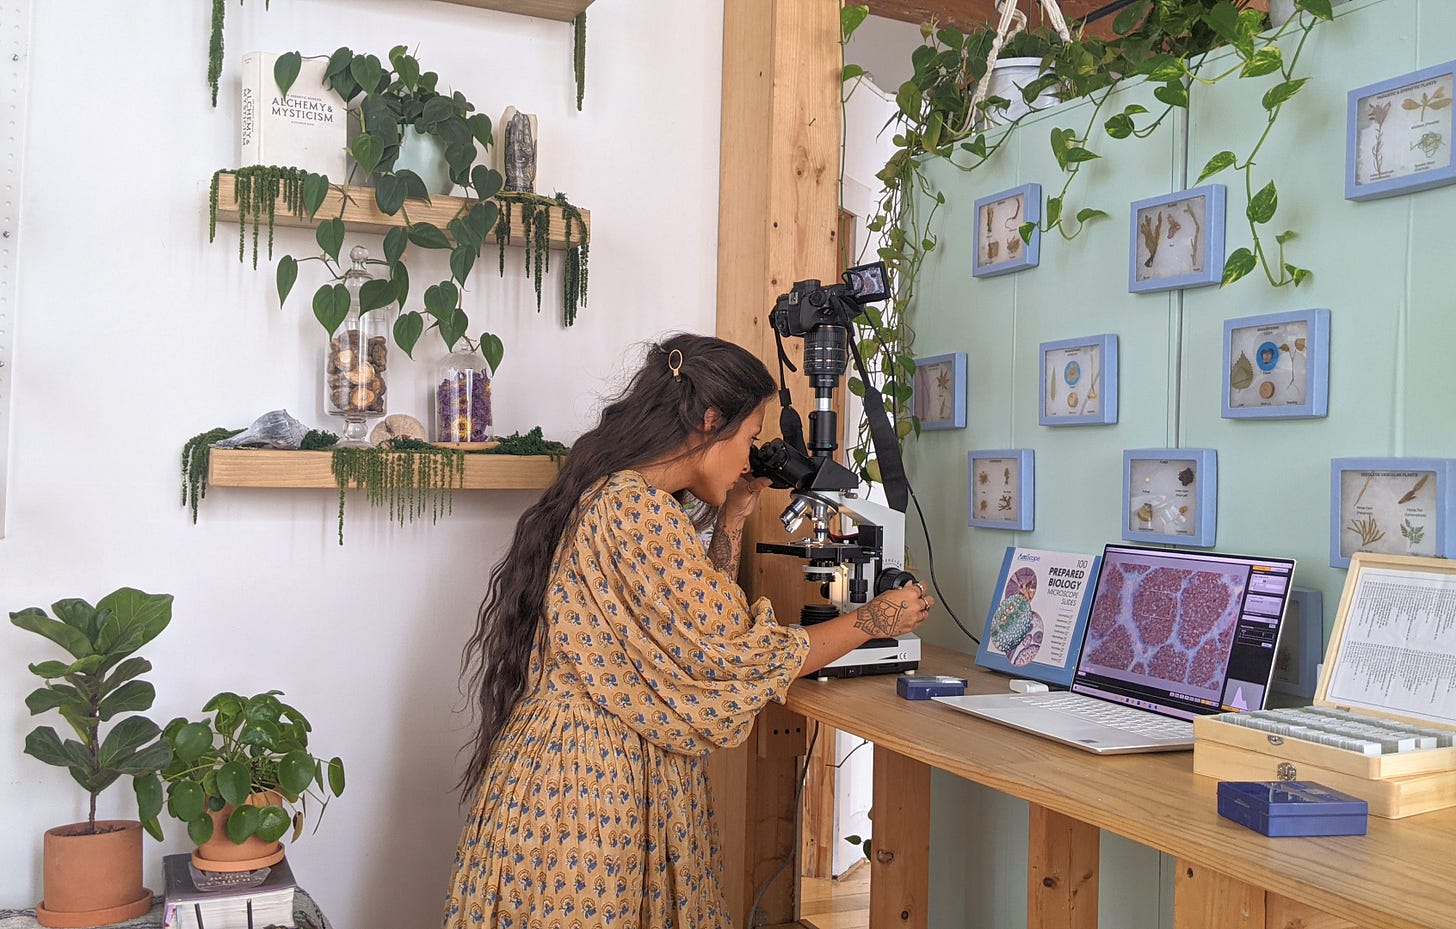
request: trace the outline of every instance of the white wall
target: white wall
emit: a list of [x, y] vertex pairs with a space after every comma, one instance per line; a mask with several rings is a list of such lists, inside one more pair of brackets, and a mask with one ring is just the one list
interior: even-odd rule
[[[308, 307], [315, 281], [305, 271], [287, 309], [278, 310], [271, 264], [256, 271], [237, 262], [234, 225], [206, 243], [206, 185], [214, 169], [235, 164], [238, 57], [253, 48], [327, 54], [340, 44], [381, 55], [403, 43], [494, 119], [509, 105], [540, 115], [539, 190], [563, 190], [593, 213], [590, 301], [571, 330], [559, 325], [559, 268], [540, 316], [529, 283], [514, 270], [498, 281], [492, 255], [472, 280], [466, 309], [507, 343], [493, 398], [501, 432], [542, 424], [549, 436], [570, 441], [589, 424], [597, 398], [612, 389], [636, 343], [672, 329], [714, 330], [722, 3], [616, 0], [591, 7], [585, 112], [575, 112], [569, 26], [430, 0], [316, 0], [228, 5], [223, 96], [214, 111], [205, 84], [209, 4], [33, 0], [28, 141], [25, 153], [7, 529], [0, 547], [0, 604], [7, 612], [74, 596], [93, 600], [123, 584], [177, 595], [173, 625], [145, 650], [159, 694], [152, 718], [195, 715], [214, 691], [278, 688], [314, 721], [316, 750], [346, 759], [349, 789], [288, 855], [300, 880], [339, 927], [430, 926], [437, 921], [462, 814], [452, 790], [466, 733], [456, 682], [459, 655], [493, 565], [531, 493], [461, 493], [440, 525], [395, 526], [351, 494], [344, 548], [334, 543], [335, 494], [319, 491], [213, 490], [195, 527], [178, 504], [177, 455], [185, 439], [215, 425], [244, 426], [261, 412], [283, 406], [310, 424], [323, 424], [315, 368], [323, 336]], [[32, 904], [39, 897], [41, 831], [85, 816], [85, 800], [66, 774], [21, 754], [30, 662], [53, 656], [47, 643], [8, 627], [0, 635], [0, 779], [4, 795], [0, 906]], [[426, 417], [425, 377], [440, 348], [431, 334], [412, 363], [394, 359], [390, 409]], [[146, 846], [149, 886], [160, 890], [160, 856], [187, 847], [181, 824], [166, 822], [168, 842]], [[128, 784], [102, 795], [101, 815], [135, 816]], [[279, 230], [281, 252], [311, 253], [311, 230]], [[411, 265], [415, 294], [447, 270]], [[348, 245], [381, 246], [379, 237], [350, 236]]]

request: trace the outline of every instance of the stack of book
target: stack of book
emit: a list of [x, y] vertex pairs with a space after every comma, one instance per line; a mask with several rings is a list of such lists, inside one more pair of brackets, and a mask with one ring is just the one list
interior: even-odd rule
[[163, 929], [264, 929], [268, 927], [294, 928], [294, 900], [296, 885], [286, 858], [268, 868], [239, 872], [207, 872], [196, 869], [188, 853], [164, 856], [165, 896], [163, 911]]

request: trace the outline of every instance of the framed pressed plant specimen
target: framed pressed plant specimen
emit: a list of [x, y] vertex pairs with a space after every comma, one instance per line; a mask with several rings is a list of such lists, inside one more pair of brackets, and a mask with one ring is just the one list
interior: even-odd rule
[[1225, 257], [1225, 186], [1213, 184], [1137, 201], [1131, 205], [1129, 291], [1137, 293], [1196, 287], [1220, 283], [1223, 274]]
[[1216, 531], [1217, 460], [1215, 449], [1163, 449], [1124, 450], [1123, 473], [1123, 518], [1122, 539], [1133, 542], [1159, 542], [1202, 547], [1214, 546]]
[[1328, 415], [1328, 395], [1329, 309], [1313, 309], [1226, 320], [1224, 325], [1223, 358], [1222, 417], [1227, 418], [1313, 418]]
[[913, 413], [919, 420], [922, 429], [941, 429], [964, 428], [966, 424], [967, 355], [959, 352], [916, 359], [913, 393]]
[[1028, 531], [1034, 526], [1034, 453], [1032, 449], [1006, 449], [1002, 450], [975, 450], [968, 452], [969, 488], [969, 525], [974, 527]]
[[1353, 552], [1450, 557], [1456, 549], [1456, 499], [1451, 488], [1456, 477], [1456, 459], [1418, 458], [1336, 458], [1331, 461], [1330, 565], [1347, 568]]
[[1118, 415], [1118, 336], [1109, 334], [1046, 342], [1040, 344], [1040, 379], [1039, 424], [1046, 426], [1116, 424]]
[[1295, 587], [1291, 589], [1284, 619], [1281, 627], [1271, 683], [1271, 690], [1308, 700], [1313, 700], [1317, 687], [1317, 668], [1323, 657], [1324, 652], [1322, 592], [1312, 589]]
[[1353, 200], [1373, 199], [1422, 190], [1456, 181], [1456, 165], [1453, 161], [1452, 139], [1456, 60], [1349, 91], [1347, 109], [1347, 157], [1345, 198]]
[[[975, 227], [972, 275], [978, 277], [994, 276], [1034, 267], [1039, 263], [1041, 203], [1042, 203], [1040, 184], [1030, 183], [976, 200], [973, 212]], [[1020, 231], [1024, 224], [1038, 224], [1032, 229], [1029, 240], [1023, 241]]]

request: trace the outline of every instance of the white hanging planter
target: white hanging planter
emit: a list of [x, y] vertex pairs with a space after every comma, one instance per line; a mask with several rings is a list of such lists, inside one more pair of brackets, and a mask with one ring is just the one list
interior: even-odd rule
[[989, 107], [977, 116], [976, 127], [982, 130], [1011, 123], [1026, 113], [1048, 108], [1060, 102], [1055, 95], [1055, 86], [1045, 89], [1029, 104], [1024, 100], [1022, 89], [1043, 75], [1042, 59], [1037, 57], [1000, 58], [992, 70], [987, 92], [988, 97], [998, 97], [1010, 100], [1008, 108]]

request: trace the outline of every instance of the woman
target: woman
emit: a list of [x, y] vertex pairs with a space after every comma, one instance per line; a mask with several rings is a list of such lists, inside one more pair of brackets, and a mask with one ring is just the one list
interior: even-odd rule
[[[719, 882], [721, 868], [702, 755], [744, 741], [756, 713], [770, 700], [782, 700], [790, 682], [873, 638], [910, 632], [923, 621], [931, 603], [916, 586], [887, 593], [858, 610], [806, 629], [778, 624], [766, 600], [750, 605], [735, 579], [743, 525], [766, 481], [747, 478], [748, 452], [759, 432], [775, 384], [762, 363], [739, 346], [713, 338], [681, 334], [654, 346], [622, 395], [603, 410], [599, 424], [575, 443], [554, 484], [519, 521], [511, 547], [494, 571], [461, 667], [478, 699], [479, 727], [461, 786], [475, 798], [459, 844], [445, 915], [445, 927], [670, 927], [704, 929], [730, 926]], [[719, 509], [706, 551], [676, 496], [686, 492]]]

